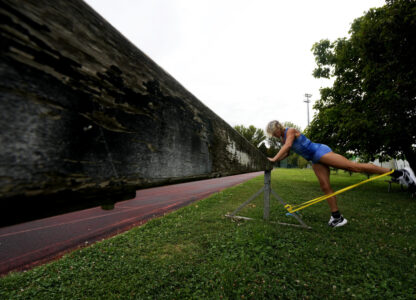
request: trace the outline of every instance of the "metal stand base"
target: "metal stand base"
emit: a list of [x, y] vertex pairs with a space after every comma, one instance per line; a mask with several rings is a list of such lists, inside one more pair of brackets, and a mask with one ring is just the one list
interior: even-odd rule
[[[263, 220], [269, 220], [270, 208], [270, 194], [276, 198], [279, 202], [281, 204], [284, 206], [286, 205], [285, 201], [271, 188], [271, 171], [266, 169], [264, 177], [264, 186], [257, 192], [230, 214], [224, 216], [235, 219], [252, 220], [256, 219], [236, 215], [239, 211], [247, 205], [253, 200], [257, 197], [264, 191], [264, 201]], [[295, 213], [291, 215], [298, 221], [300, 225], [280, 222], [270, 222], [275, 223], [282, 225], [298, 227], [309, 229], [311, 229], [311, 227], [305, 224], [298, 214]]]

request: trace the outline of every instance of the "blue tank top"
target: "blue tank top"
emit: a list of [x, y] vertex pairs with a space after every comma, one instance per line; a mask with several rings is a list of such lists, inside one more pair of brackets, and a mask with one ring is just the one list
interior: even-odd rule
[[[300, 155], [306, 159], [307, 160], [311, 161], [315, 161], [314, 156], [315, 153], [321, 145], [321, 144], [314, 143], [309, 140], [305, 135], [301, 134], [299, 137], [295, 138], [291, 148], [294, 152]], [[289, 128], [286, 128], [284, 134], [284, 142], [286, 142], [286, 135]]]

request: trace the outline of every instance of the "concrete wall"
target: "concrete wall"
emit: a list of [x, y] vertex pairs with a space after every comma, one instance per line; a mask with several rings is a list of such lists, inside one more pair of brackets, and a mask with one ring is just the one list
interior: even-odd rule
[[129, 197], [139, 188], [197, 179], [229, 175], [268, 169], [272, 167], [265, 157], [212, 111], [185, 89], [174, 79], [124, 37], [82, 1], [53, 0], [9, 1], [0, 1], [1, 27], [0, 92], [0, 199], [6, 204], [17, 197], [42, 201], [44, 196], [71, 195], [92, 199], [107, 195]]

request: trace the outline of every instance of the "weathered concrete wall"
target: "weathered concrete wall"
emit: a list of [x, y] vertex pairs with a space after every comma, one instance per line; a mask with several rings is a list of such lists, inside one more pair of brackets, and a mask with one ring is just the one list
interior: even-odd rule
[[132, 44], [81, 0], [57, 0], [5, 1], [0, 1], [1, 30], [0, 89], [0, 197], [4, 200], [19, 196], [29, 197], [61, 194], [65, 192], [77, 192], [87, 197], [96, 197], [99, 192], [129, 194], [138, 188], [209, 177], [222, 176], [268, 169], [272, 167], [264, 156], [207, 107], [186, 90], [174, 79]]

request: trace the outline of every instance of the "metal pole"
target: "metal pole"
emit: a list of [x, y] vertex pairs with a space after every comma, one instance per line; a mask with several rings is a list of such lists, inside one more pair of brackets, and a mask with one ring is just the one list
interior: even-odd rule
[[309, 114], [309, 107], [310, 99], [308, 98], [312, 97], [312, 95], [307, 93], [306, 92], [305, 96], [307, 99], [303, 101], [306, 103], [307, 103], [307, 117], [308, 127], [310, 123]]
[[270, 206], [270, 202], [271, 182], [271, 170], [266, 170], [264, 174], [264, 212], [263, 216], [264, 220], [269, 220]]

